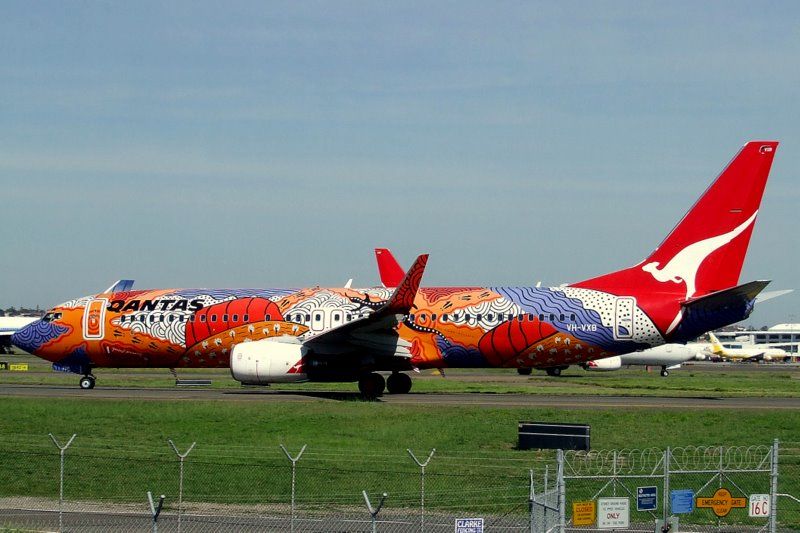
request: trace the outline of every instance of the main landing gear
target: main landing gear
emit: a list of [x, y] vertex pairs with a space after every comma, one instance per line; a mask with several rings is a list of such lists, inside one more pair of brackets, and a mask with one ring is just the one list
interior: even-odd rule
[[407, 374], [396, 372], [390, 375], [387, 380], [387, 389], [390, 394], [406, 394], [411, 390], [412, 384], [412, 380]]
[[546, 369], [546, 372], [548, 376], [556, 377], [561, 375], [562, 371], [567, 369], [569, 367], [567, 366], [559, 366], [557, 367], [551, 367]]
[[91, 375], [84, 375], [80, 380], [79, 384], [81, 389], [93, 389], [95, 386], [95, 377]]
[[374, 372], [372, 373], [366, 374], [360, 377], [358, 383], [359, 390], [364, 399], [373, 400], [377, 398], [383, 394], [385, 386], [385, 381], [382, 375]]
[[363, 398], [371, 400], [375, 399], [383, 395], [385, 388], [391, 394], [406, 394], [411, 390], [412, 384], [411, 378], [406, 374], [398, 372], [394, 372], [385, 380], [381, 374], [374, 372], [360, 376], [358, 382], [359, 390]]
[[527, 376], [532, 374], [532, 368], [528, 367], [524, 367], [520, 368], [516, 368], [519, 375]]

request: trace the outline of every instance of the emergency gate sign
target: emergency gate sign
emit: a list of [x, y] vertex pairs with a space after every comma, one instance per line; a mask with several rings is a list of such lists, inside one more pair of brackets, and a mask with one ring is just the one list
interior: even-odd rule
[[629, 527], [629, 511], [630, 507], [628, 498], [598, 498], [597, 529], [625, 529]]

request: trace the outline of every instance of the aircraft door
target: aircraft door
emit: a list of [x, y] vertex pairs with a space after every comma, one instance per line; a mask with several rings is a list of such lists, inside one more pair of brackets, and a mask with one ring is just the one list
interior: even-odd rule
[[97, 298], [88, 302], [84, 309], [84, 314], [82, 324], [82, 330], [84, 339], [89, 340], [95, 340], [104, 338], [105, 321], [106, 307], [108, 303], [108, 299], [104, 298]]
[[614, 338], [618, 340], [629, 340], [633, 338], [634, 330], [634, 310], [636, 303], [635, 297], [621, 297], [616, 299], [615, 308]]

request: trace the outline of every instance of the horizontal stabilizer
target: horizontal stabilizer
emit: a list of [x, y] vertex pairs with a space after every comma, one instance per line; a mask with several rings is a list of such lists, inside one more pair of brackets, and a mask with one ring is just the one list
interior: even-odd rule
[[687, 300], [681, 303], [684, 310], [703, 311], [711, 311], [729, 306], [732, 304], [750, 302], [755, 301], [760, 292], [771, 282], [768, 280], [759, 280], [716, 292], [700, 297]]
[[760, 293], [756, 298], [756, 301], [759, 303], [775, 298], [783, 296], [792, 292], [794, 292], [794, 289], [787, 289], [783, 290], [779, 290], [764, 292]]

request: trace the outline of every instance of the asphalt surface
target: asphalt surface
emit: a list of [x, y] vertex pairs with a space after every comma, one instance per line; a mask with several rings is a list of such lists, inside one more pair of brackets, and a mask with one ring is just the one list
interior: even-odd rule
[[[800, 409], [800, 398], [724, 398], [704, 396], [696, 397], [664, 397], [565, 395], [466, 393], [412, 393], [403, 395], [385, 395], [377, 401], [385, 404], [408, 405], [501, 407], [537, 407], [574, 409], [583, 408], [714, 409]], [[243, 389], [239, 390], [192, 388], [128, 388], [99, 387], [92, 390], [82, 390], [74, 386], [16, 385], [3, 384], [0, 388], [0, 397], [59, 398], [72, 398], [114, 400], [133, 399], [147, 401], [220, 401], [275, 402], [309, 402], [320, 401], [335, 402], [359, 400], [359, 393], [307, 391], [275, 391], [267, 389]]]

